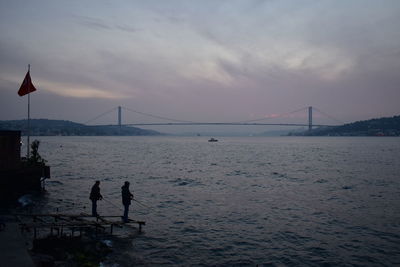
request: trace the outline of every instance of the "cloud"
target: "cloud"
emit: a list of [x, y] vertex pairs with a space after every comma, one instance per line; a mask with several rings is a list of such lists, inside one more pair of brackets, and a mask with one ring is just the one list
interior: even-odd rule
[[[89, 85], [85, 85], [81, 83], [66, 83], [56, 82], [41, 78], [36, 77], [32, 77], [33, 82], [38, 91], [44, 90], [60, 96], [76, 98], [89, 98], [112, 99], [123, 99], [130, 98], [131, 95], [124, 94], [120, 92], [96, 88]], [[0, 77], [0, 84], [5, 84], [14, 85], [8, 87], [13, 87], [17, 88], [21, 83], [24, 75], [19, 76], [7, 75], [7, 78]]]
[[77, 98], [91, 98], [114, 99], [123, 99], [128, 97], [118, 92], [107, 90], [103, 90], [95, 88], [88, 86], [72, 84], [64, 84], [54, 82], [39, 80], [37, 84], [40, 84], [41, 88], [52, 93], [63, 96]]
[[227, 65], [231, 66], [240, 64], [239, 59], [232, 53], [228, 50], [225, 50], [223, 47], [207, 44], [200, 55], [194, 56], [192, 58], [188, 63], [182, 66], [179, 70], [179, 74], [188, 79], [193, 81], [200, 80], [204, 80], [210, 82], [214, 82], [219, 84], [223, 86], [228, 86], [233, 84], [236, 78], [235, 73], [231, 71], [226, 67]]
[[74, 15], [73, 18], [75, 18], [79, 24], [92, 29], [101, 30], [109, 30], [112, 28], [102, 19], [91, 17], [78, 15]]
[[142, 28], [131, 26], [133, 25], [125, 24], [121, 24], [113, 20], [113, 22], [106, 22], [106, 19], [77, 15], [73, 15], [72, 17], [77, 21], [77, 23], [83, 26], [91, 29], [100, 30], [108, 30], [112, 31], [115, 30], [119, 30], [128, 33], [136, 33], [143, 30]]
[[135, 33], [141, 31], [142, 29], [126, 25], [116, 25], [115, 27], [120, 30], [123, 31], [130, 33]]
[[[277, 33], [274, 28], [270, 29], [266, 28], [261, 36], [259, 29], [264, 27], [264, 22], [256, 21], [251, 24], [252, 28], [250, 28], [245, 31], [237, 20], [233, 19], [229, 23], [238, 32], [230, 34], [219, 26], [214, 27], [205, 27], [200, 24], [192, 25], [193, 29], [207, 41], [212, 43], [222, 51], [227, 51], [236, 57], [235, 66], [227, 62], [223, 62], [226, 68], [235, 71], [232, 74], [253, 76], [251, 75], [261, 71], [267, 72], [278, 69], [282, 72], [295, 73], [308, 73], [314, 77], [323, 80], [332, 80], [339, 79], [355, 67], [357, 58], [347, 50], [337, 46], [327, 43], [314, 43], [308, 39], [306, 34], [301, 35], [299, 32], [293, 33], [284, 31]], [[309, 21], [300, 21], [297, 30], [307, 32], [306, 27]], [[281, 21], [275, 21], [276, 27], [279, 27]]]
[[[117, 5], [109, 1], [72, 2], [66, 6], [61, 2], [39, 0], [34, 3], [8, 4], [6, 14], [0, 18], [0, 28], [3, 37], [0, 43], [0, 85], [7, 87], [10, 80], [19, 85], [25, 73], [27, 64], [32, 63], [34, 82], [41, 82], [45, 91], [64, 96], [67, 101], [87, 100], [93, 96], [97, 102], [127, 100], [158, 114], [154, 109], [166, 112], [172, 108], [176, 114], [184, 114], [189, 121], [192, 117], [201, 118], [205, 112], [212, 118], [217, 113], [235, 120], [255, 113], [255, 117], [289, 111], [296, 107], [315, 105], [328, 112], [323, 106], [344, 114], [371, 114], [378, 109], [393, 113], [398, 111], [400, 55], [400, 37], [398, 29], [400, 10], [400, 2], [390, 1], [355, 0], [347, 3], [329, 0], [320, 2], [311, 0], [287, 1], [242, 1], [238, 0], [220, 1], [156, 1], [122, 2]], [[49, 9], [49, 2], [56, 12]], [[26, 27], [28, 22], [32, 22], [31, 27]], [[34, 7], [37, 12], [29, 12]]]

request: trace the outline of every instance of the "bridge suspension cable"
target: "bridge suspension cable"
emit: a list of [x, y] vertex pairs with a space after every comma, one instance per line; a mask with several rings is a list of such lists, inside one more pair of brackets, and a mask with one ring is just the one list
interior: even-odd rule
[[[119, 106], [105, 112], [85, 122], [87, 124], [118, 109], [118, 125], [122, 126], [121, 121], [121, 108], [130, 112], [150, 117], [170, 121], [166, 123], [142, 123], [124, 124], [124, 126], [136, 126], [143, 125], [141, 126], [160, 125], [274, 125], [297, 126], [309, 126], [309, 129], [312, 129], [312, 126], [331, 126], [333, 125], [312, 124], [312, 108], [327, 117], [341, 124], [344, 123], [340, 121], [316, 108], [312, 107], [306, 107], [289, 112], [288, 113], [278, 114], [276, 116], [266, 117], [256, 119], [239, 121], [235, 122], [199, 122], [184, 120], [175, 119], [171, 118], [138, 111], [130, 108], [124, 107]], [[258, 121], [262, 121], [270, 119], [279, 118], [285, 117], [290, 115], [304, 110], [308, 110], [309, 118], [308, 124], [304, 123], [257, 123]]]
[[256, 119], [242, 121], [236, 122], [234, 123], [247, 123], [259, 121], [270, 119], [276, 118], [280, 118], [286, 116], [287, 116], [294, 113], [308, 109], [308, 107], [305, 107], [297, 110], [282, 114], [279, 114], [275, 117], [267, 117]]
[[344, 122], [337, 119], [332, 116], [331, 116], [328, 114], [314, 107], [313, 106], [313, 110], [315, 110], [325, 116], [331, 119], [340, 124], [345, 124]]
[[192, 121], [181, 120], [169, 118], [151, 114], [150, 113], [146, 113], [134, 110], [126, 107], [122, 107], [122, 108], [131, 112], [147, 116], [164, 120], [174, 121], [174, 122], [191, 123], [196, 123]]
[[83, 123], [86, 124], [87, 124], [98, 119], [99, 118], [107, 114], [112, 112], [118, 108], [116, 107], [114, 107], [114, 108], [99, 115], [94, 118], [91, 119]]

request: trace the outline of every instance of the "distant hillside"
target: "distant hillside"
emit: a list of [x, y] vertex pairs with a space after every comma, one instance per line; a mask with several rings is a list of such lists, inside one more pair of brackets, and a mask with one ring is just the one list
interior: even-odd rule
[[[157, 135], [163, 135], [156, 131], [143, 129], [132, 127], [122, 126], [121, 129], [117, 126], [87, 126], [83, 124], [62, 120], [34, 119], [30, 119], [30, 134], [34, 136], [53, 136], [57, 135], [70, 136], [111, 136], [115, 135], [134, 136]], [[21, 130], [23, 135], [26, 135], [27, 120], [10, 120], [8, 121], [0, 121], [0, 130]]]
[[392, 117], [382, 118], [362, 121], [358, 121], [353, 123], [345, 124], [341, 126], [333, 127], [318, 128], [311, 131], [312, 132], [306, 131], [300, 134], [298, 133], [292, 135], [322, 136], [400, 136], [400, 116], [396, 116]]
[[256, 134], [253, 135], [255, 136], [280, 136], [295, 135], [298, 133], [302, 133], [305, 131], [305, 127], [304, 127], [300, 129], [296, 129], [280, 130], [275, 130], [267, 131]]

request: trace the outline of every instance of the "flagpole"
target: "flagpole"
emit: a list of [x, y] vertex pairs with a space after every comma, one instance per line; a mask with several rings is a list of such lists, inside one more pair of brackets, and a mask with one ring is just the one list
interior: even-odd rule
[[[28, 121], [27, 138], [27, 160], [29, 160], [30, 150], [30, 93], [28, 93]], [[30, 71], [30, 64], [28, 64], [28, 74]]]

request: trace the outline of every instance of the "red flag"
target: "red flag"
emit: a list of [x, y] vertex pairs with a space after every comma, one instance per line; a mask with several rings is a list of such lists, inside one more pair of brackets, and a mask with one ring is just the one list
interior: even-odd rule
[[19, 97], [20, 96], [23, 96], [32, 92], [36, 91], [36, 89], [32, 83], [30, 75], [30, 72], [28, 71], [24, 79], [18, 92]]

